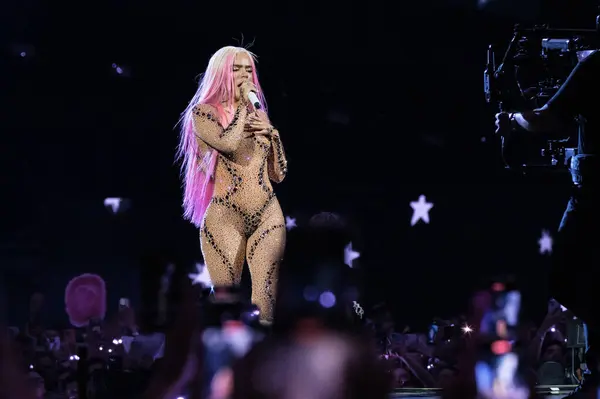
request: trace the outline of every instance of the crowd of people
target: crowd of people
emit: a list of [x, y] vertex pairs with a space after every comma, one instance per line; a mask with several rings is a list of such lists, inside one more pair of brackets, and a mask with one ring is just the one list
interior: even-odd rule
[[[90, 320], [86, 327], [59, 330], [40, 321], [39, 304], [44, 296], [38, 293], [32, 297], [29, 321], [25, 325], [6, 328], [3, 341], [0, 397], [15, 398], [196, 398], [279, 398], [386, 397], [392, 389], [411, 388], [441, 388], [450, 393], [460, 384], [468, 386], [468, 377], [472, 363], [465, 356], [477, 336], [477, 316], [461, 317], [449, 320], [435, 319], [428, 331], [413, 332], [408, 326], [399, 332], [388, 308], [383, 304], [364, 310], [349, 295], [357, 290], [344, 275], [349, 268], [331, 258], [329, 277], [323, 277], [323, 263], [314, 259], [328, 259], [332, 248], [341, 247], [346, 237], [331, 238], [332, 231], [314, 234], [321, 226], [291, 237], [289, 246], [296, 259], [282, 265], [281, 285], [288, 289], [279, 295], [277, 315], [281, 315], [271, 329], [267, 329], [258, 322], [259, 309], [239, 305], [238, 292], [218, 289], [208, 295], [186, 282], [171, 306], [174, 312], [165, 333], [140, 330], [133, 307], [122, 307], [114, 317], [107, 320]], [[532, 384], [576, 384], [585, 367], [580, 362], [584, 348], [572, 334], [580, 324], [576, 317], [555, 301], [551, 301], [544, 321], [537, 328], [521, 322], [518, 349], [525, 365], [524, 378]], [[334, 297], [342, 299], [332, 306], [307, 300], [306, 286], [328, 287]], [[204, 303], [199, 312], [197, 297], [209, 298]], [[310, 251], [298, 251], [312, 243]]]
[[[160, 356], [164, 343], [164, 334], [160, 333], [140, 334], [135, 323], [135, 311], [131, 308], [123, 308], [112, 320], [90, 320], [86, 327], [61, 329], [57, 326], [45, 325], [40, 307], [44, 296], [40, 293], [36, 293], [31, 298], [29, 319], [25, 325], [6, 327], [3, 337], [4, 348], [2, 352], [6, 366], [23, 375], [20, 384], [32, 391], [30, 398], [79, 398], [81, 389], [85, 390], [87, 397], [129, 397], [146, 384], [156, 358]], [[3, 379], [3, 384], [16, 386], [17, 382]]]
[[[413, 333], [407, 326], [402, 333], [395, 330], [395, 324], [389, 312], [383, 308], [377, 310], [371, 325], [378, 344], [378, 352], [387, 364], [386, 368], [392, 376], [392, 383], [395, 388], [445, 388], [451, 385], [460, 372], [459, 364], [460, 352], [464, 347], [464, 341], [473, 339], [478, 326], [470, 326], [465, 317], [459, 317], [449, 320], [436, 319], [427, 333]], [[519, 344], [522, 361], [526, 366], [523, 371], [529, 381], [533, 381], [538, 385], [576, 385], [582, 380], [583, 369], [582, 360], [585, 347], [582, 335], [582, 323], [570, 312], [551, 300], [548, 312], [539, 326], [529, 323], [521, 323]]]

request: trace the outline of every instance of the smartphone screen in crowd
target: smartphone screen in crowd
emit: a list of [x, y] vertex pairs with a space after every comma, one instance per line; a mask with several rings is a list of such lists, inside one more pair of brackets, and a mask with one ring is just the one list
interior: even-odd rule
[[249, 325], [259, 316], [255, 307], [247, 306], [240, 293], [232, 289], [221, 289], [217, 288], [211, 298], [203, 309], [203, 318], [205, 322], [205, 327], [201, 334], [201, 345], [203, 349], [203, 369], [202, 397], [208, 398], [213, 396], [222, 376], [230, 373], [234, 362], [246, 355], [255, 344], [263, 338], [263, 334]]
[[494, 283], [490, 291], [491, 297], [490, 305], [484, 313], [480, 327], [479, 336], [481, 344], [475, 369], [475, 374], [478, 393], [479, 398], [494, 399], [528, 399], [530, 390], [522, 377], [519, 354], [515, 348], [521, 303], [521, 293], [516, 288], [508, 286], [503, 283]]

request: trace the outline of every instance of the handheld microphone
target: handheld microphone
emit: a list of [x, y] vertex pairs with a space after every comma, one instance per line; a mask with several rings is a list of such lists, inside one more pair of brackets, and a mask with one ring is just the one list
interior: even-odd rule
[[262, 108], [262, 106], [256, 94], [252, 91], [250, 91], [247, 96], [249, 101], [251, 102], [251, 103], [257, 110]]

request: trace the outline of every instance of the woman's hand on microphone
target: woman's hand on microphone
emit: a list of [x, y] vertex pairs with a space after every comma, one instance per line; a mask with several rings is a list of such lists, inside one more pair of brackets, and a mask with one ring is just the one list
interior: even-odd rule
[[249, 102], [248, 97], [248, 93], [253, 92], [258, 93], [258, 90], [254, 84], [250, 81], [244, 81], [240, 86], [240, 94], [241, 100], [244, 104]]

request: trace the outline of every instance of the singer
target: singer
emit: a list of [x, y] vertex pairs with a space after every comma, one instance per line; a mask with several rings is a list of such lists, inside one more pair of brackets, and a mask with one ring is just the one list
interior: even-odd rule
[[270, 181], [280, 183], [287, 174], [287, 162], [278, 130], [271, 125], [267, 113], [266, 102], [258, 81], [255, 63], [255, 55], [244, 48], [227, 46], [218, 50], [211, 58], [200, 82], [198, 90], [182, 115], [180, 143], [177, 156], [182, 162], [182, 177], [184, 181], [184, 217], [200, 228], [200, 241], [202, 253], [214, 287], [240, 285], [244, 261], [248, 263], [252, 281], [252, 302], [259, 307], [261, 324], [268, 325], [272, 324], [279, 264], [283, 256], [286, 234], [284, 217]]

